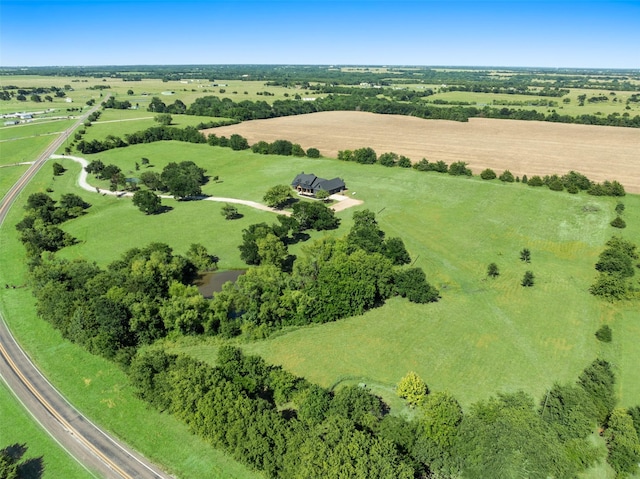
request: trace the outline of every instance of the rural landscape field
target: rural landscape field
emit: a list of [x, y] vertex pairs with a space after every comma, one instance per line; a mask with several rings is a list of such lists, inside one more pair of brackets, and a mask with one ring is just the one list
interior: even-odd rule
[[640, 193], [640, 163], [638, 159], [638, 146], [640, 142], [640, 130], [629, 128], [614, 129], [591, 125], [560, 125], [543, 122], [517, 121], [506, 122], [492, 119], [473, 119], [465, 123], [438, 120], [428, 121], [412, 117], [355, 112], [325, 112], [293, 117], [250, 121], [209, 131], [221, 135], [241, 134], [253, 144], [261, 140], [271, 142], [284, 137], [305, 147], [316, 147], [328, 157], [337, 157], [338, 151], [370, 146], [377, 152], [395, 152], [406, 156], [416, 162], [425, 157], [430, 161], [444, 161], [449, 164], [458, 161], [465, 161], [476, 175], [486, 168], [502, 171], [508, 168], [514, 175], [547, 175], [555, 172], [560, 164], [565, 171], [579, 171], [599, 182], [610, 179], [612, 171], [621, 172], [615, 176], [629, 192]]
[[[175, 477], [386, 477], [447, 478], [578, 477], [582, 479], [639, 477], [640, 445], [640, 282], [640, 71], [571, 71], [366, 67], [280, 69], [255, 66], [201, 69], [138, 67], [18, 71], [0, 68], [5, 125], [0, 128], [0, 197], [5, 197], [47, 146], [93, 105], [101, 107], [68, 137], [19, 194], [0, 228], [0, 312], [16, 338], [55, 387], [85, 415]], [[13, 419], [0, 429], [0, 447], [26, 443], [29, 457], [43, 457], [42, 477], [95, 477], [46, 434], [21, 407], [7, 387], [0, 388], [0, 416]], [[344, 181], [342, 196], [316, 199], [296, 194], [291, 184], [301, 172]], [[244, 274], [207, 299], [195, 288], [198, 278], [240, 269]], [[173, 185], [172, 168], [182, 167], [183, 183]], [[83, 159], [89, 186], [82, 187]], [[603, 254], [613, 244], [624, 250]], [[519, 93], [504, 93], [516, 83]]]

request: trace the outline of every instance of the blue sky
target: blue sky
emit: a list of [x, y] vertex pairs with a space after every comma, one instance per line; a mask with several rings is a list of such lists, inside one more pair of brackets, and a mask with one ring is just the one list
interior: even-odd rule
[[261, 1], [77, 0], [0, 0], [0, 66], [184, 64], [315, 64], [384, 65], [519, 66], [613, 68], [640, 68], [640, 1], [492, 1], [337, 1]]

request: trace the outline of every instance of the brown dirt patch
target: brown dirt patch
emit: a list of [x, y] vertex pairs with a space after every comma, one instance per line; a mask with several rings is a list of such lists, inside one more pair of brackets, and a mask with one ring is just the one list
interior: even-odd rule
[[233, 132], [242, 135], [252, 144], [262, 140], [269, 142], [284, 138], [306, 148], [317, 147], [325, 157], [336, 157], [339, 150], [371, 147], [378, 153], [393, 152], [407, 156], [415, 162], [425, 157], [430, 161], [442, 160], [449, 164], [456, 161], [465, 161], [476, 175], [486, 168], [492, 168], [499, 174], [507, 168], [516, 176], [529, 175], [563, 174], [572, 170], [581, 172], [594, 181], [619, 180], [629, 192], [640, 193], [640, 129], [527, 121], [484, 119], [475, 118], [466, 123], [438, 120], [428, 120], [396, 115], [384, 115], [362, 112], [323, 112], [311, 114], [254, 121], [204, 131], [229, 137]]

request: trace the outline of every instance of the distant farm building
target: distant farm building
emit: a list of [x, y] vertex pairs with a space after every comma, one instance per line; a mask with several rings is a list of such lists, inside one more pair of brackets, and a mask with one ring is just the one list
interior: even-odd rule
[[346, 189], [346, 186], [343, 180], [339, 178], [334, 178], [329, 180], [318, 177], [313, 174], [306, 174], [303, 172], [296, 176], [291, 185], [300, 194], [315, 196], [318, 191], [323, 190], [331, 194], [338, 193]]

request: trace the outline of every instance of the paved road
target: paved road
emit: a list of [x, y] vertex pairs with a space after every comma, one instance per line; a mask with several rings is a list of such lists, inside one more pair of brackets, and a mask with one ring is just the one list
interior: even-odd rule
[[[97, 477], [120, 479], [125, 478], [153, 478], [168, 479], [172, 477], [164, 473], [141, 456], [101, 430], [80, 413], [51, 385], [30, 360], [12, 336], [2, 316], [0, 316], [0, 375], [31, 414], [64, 448]], [[84, 115], [49, 146], [9, 191], [0, 203], [0, 228], [11, 206], [22, 190], [49, 158], [87, 117], [101, 105], [97, 105]]]

